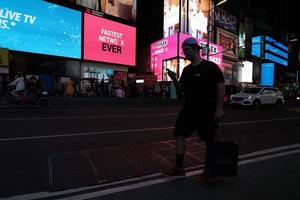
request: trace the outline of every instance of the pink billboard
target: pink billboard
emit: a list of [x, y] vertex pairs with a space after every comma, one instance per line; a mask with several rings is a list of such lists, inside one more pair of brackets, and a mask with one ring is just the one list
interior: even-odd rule
[[[223, 52], [223, 47], [219, 45], [211, 43], [209, 43], [209, 60], [215, 63], [222, 69], [223, 69], [223, 59], [222, 57], [223, 55], [222, 50]], [[191, 37], [190, 35], [180, 33], [180, 46], [181, 48], [181, 45], [186, 38]], [[197, 39], [199, 43], [200, 46], [205, 47], [207, 43], [207, 41], [203, 39]], [[204, 59], [206, 60], [207, 59], [207, 55], [201, 50], [200, 51], [200, 56]], [[180, 57], [184, 57], [184, 55], [182, 49], [180, 48], [179, 55]]]
[[111, 63], [127, 65], [131, 66], [135, 66], [136, 44], [136, 28], [109, 20], [96, 16], [85, 13], [84, 16], [84, 59], [87, 60], [97, 61]]
[[151, 64], [151, 71], [154, 72], [157, 77], [159, 81], [162, 80], [162, 64], [163, 60], [169, 59], [177, 56], [177, 42], [178, 34], [174, 34], [174, 35], [158, 41], [152, 44], [151, 45], [151, 56], [150, 60]]
[[[150, 60], [151, 70], [157, 77], [158, 81], [161, 81], [163, 76], [163, 61], [168, 60], [175, 57], [178, 57], [178, 34], [174, 34], [174, 35], [151, 44], [151, 55]], [[222, 58], [222, 54], [223, 48], [222, 46], [211, 43], [210, 44], [209, 46], [210, 52], [209, 60], [215, 63], [222, 69], [223, 62]], [[180, 59], [185, 57], [182, 51], [181, 46], [182, 42], [187, 38], [192, 36], [189, 35], [180, 33], [179, 44], [179, 55]], [[204, 46], [206, 46], [206, 40], [202, 39], [196, 39], [199, 41], [199, 45]], [[200, 51], [200, 56], [204, 59], [206, 59], [206, 54], [202, 53], [202, 51]], [[178, 68], [176, 71], [180, 71]]]

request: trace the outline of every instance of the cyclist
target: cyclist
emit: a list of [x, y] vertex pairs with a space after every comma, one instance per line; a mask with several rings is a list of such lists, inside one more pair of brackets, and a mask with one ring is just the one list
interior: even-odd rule
[[25, 81], [22, 75], [20, 74], [22, 73], [17, 72], [15, 78], [16, 79], [7, 86], [15, 86], [15, 89], [10, 92], [18, 101], [20, 98], [20, 94], [25, 91]]

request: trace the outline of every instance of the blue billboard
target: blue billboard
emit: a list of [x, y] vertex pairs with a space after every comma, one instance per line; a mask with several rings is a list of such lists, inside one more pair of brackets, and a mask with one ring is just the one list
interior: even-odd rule
[[41, 0], [0, 0], [0, 47], [12, 50], [26, 52], [58, 56], [81, 59], [81, 16], [82, 16], [81, 12]]
[[278, 42], [272, 38], [268, 36], [266, 36], [266, 41], [273, 45], [275, 45], [286, 51], [288, 51], [288, 47]]
[[268, 60], [272, 61], [279, 64], [286, 66], [288, 65], [288, 61], [284, 59], [282, 59], [269, 53], [265, 53], [265, 59]]
[[263, 63], [261, 66], [261, 85], [268, 86], [273, 86], [274, 84], [274, 63]]
[[261, 57], [261, 52], [262, 40], [262, 36], [255, 36], [257, 37], [253, 37], [252, 40], [252, 50], [251, 54], [254, 56], [259, 57]]
[[288, 53], [281, 50], [269, 44], [266, 44], [265, 46], [265, 50], [269, 51], [280, 56], [285, 59], [288, 59]]

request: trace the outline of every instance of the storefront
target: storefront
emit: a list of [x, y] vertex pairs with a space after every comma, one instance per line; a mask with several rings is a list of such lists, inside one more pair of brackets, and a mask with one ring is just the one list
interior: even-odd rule
[[81, 77], [84, 78], [95, 78], [99, 80], [100, 81], [103, 79], [104, 82], [108, 82], [109, 80], [122, 81], [126, 82], [127, 80], [128, 67], [111, 64], [98, 63], [92, 62], [83, 62], [81, 65]]

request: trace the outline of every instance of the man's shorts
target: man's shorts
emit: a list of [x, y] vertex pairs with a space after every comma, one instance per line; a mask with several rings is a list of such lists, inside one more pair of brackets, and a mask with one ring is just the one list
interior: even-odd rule
[[214, 111], [208, 111], [202, 110], [204, 111], [199, 110], [199, 111], [191, 109], [187, 109], [183, 108], [177, 117], [174, 133], [175, 136], [183, 136], [187, 138], [196, 130], [201, 140], [207, 140], [214, 137], [215, 129], [216, 131], [217, 124], [214, 118]]

